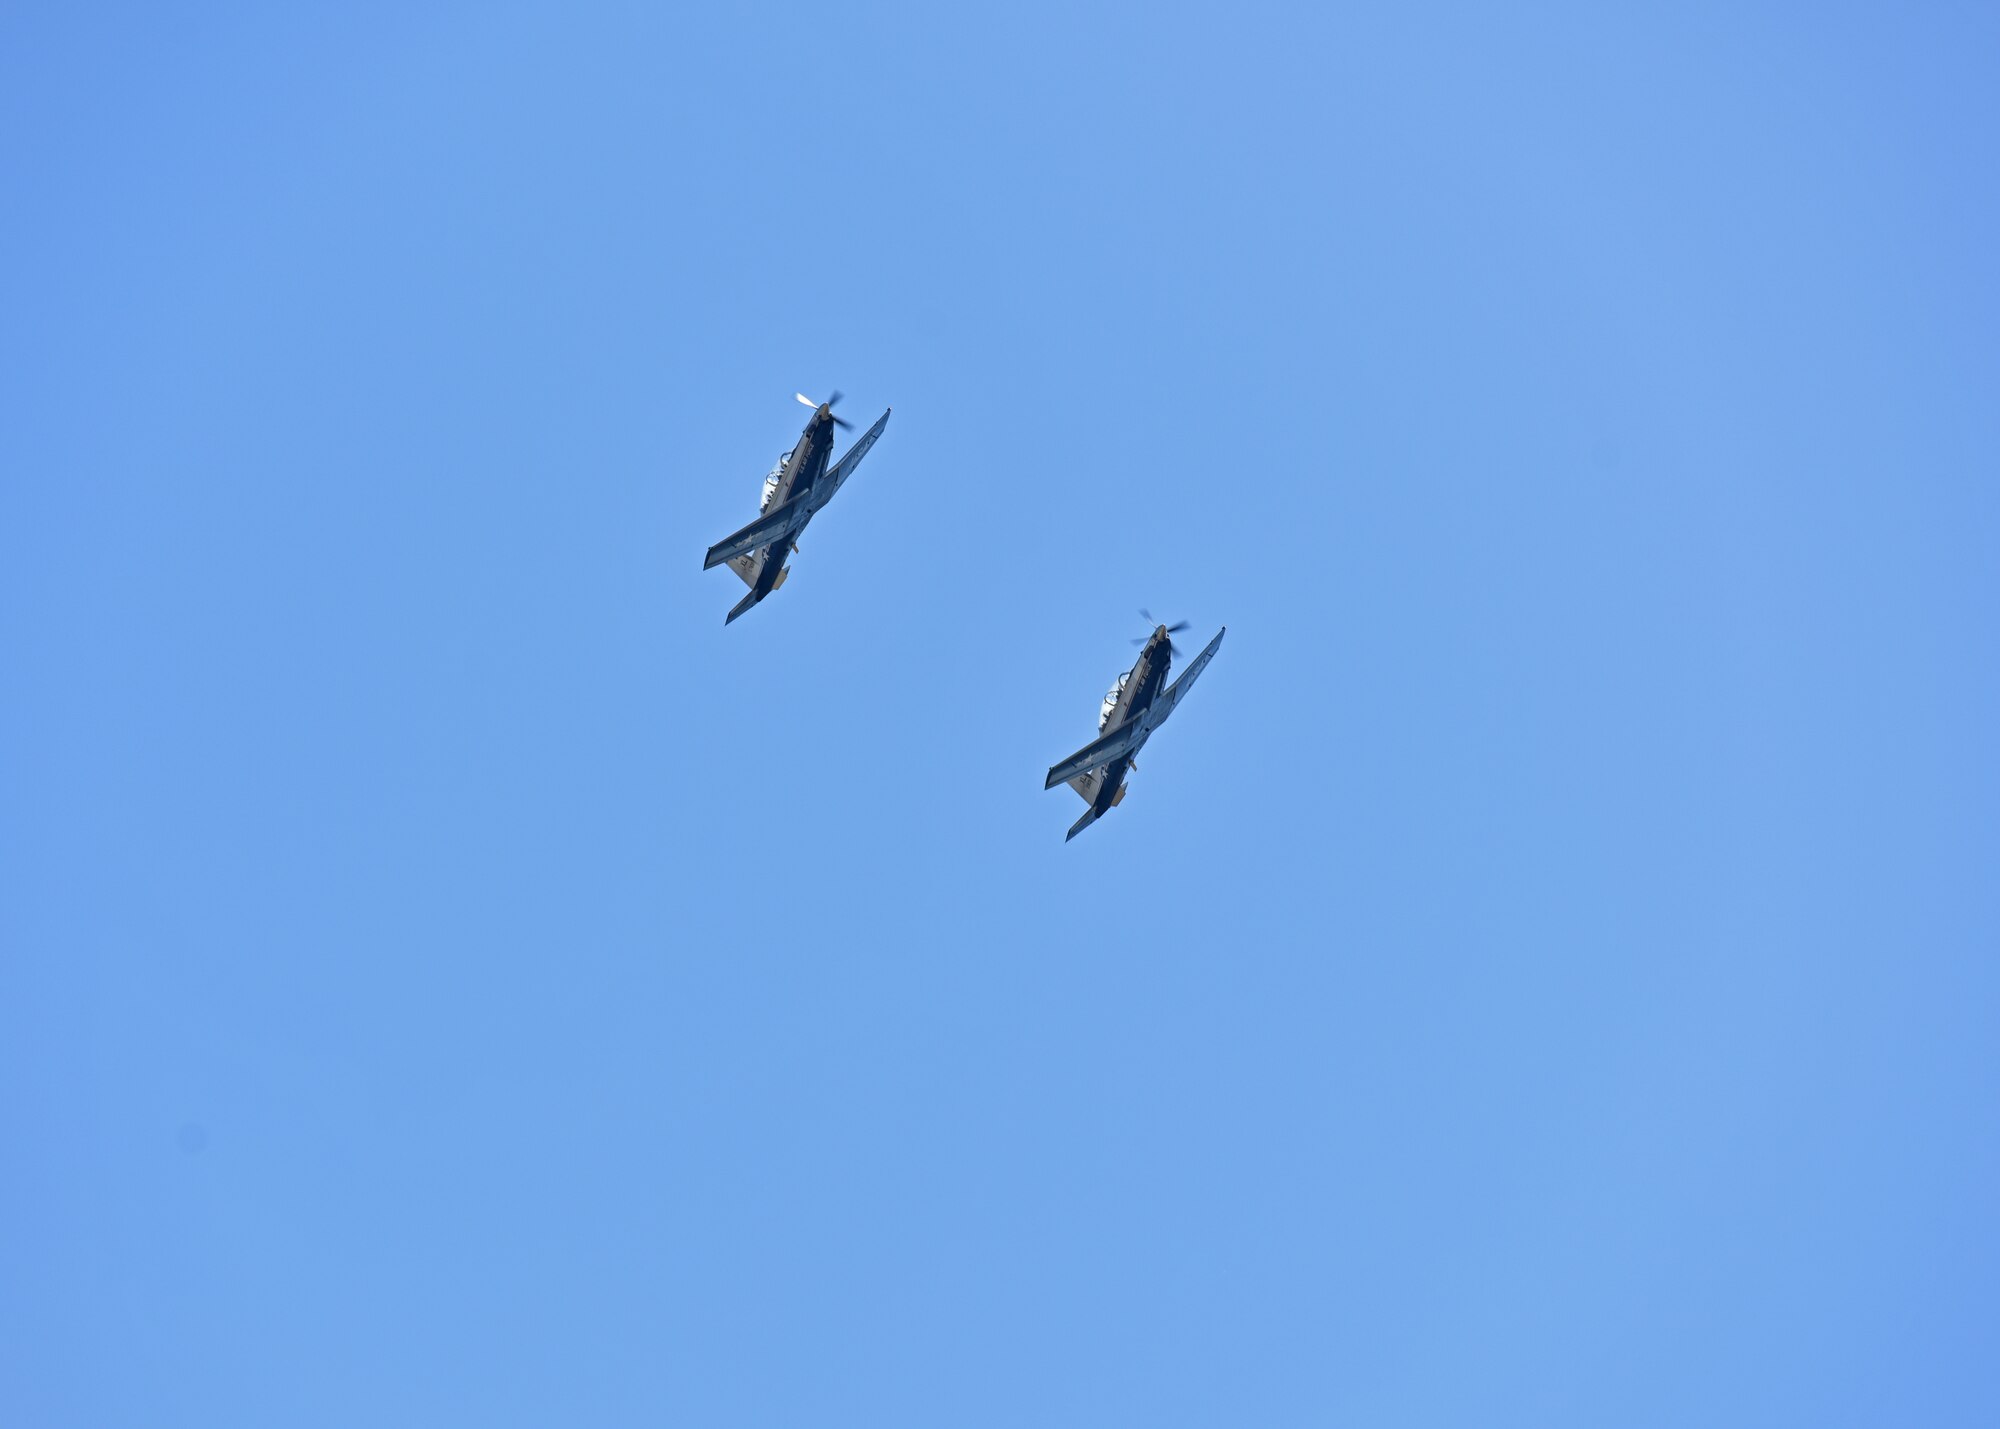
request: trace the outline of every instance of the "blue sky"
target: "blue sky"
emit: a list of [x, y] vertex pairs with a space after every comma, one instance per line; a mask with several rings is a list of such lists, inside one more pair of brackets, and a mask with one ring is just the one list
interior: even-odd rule
[[[1996, 539], [2000, 534], [1997, 14], [1984, 6], [771, 7], [15, 7], [0, 29], [0, 1073], [0, 1418], [18, 1425], [1986, 1425], [2000, 1420], [2000, 1117]], [[1109, 818], [1065, 847], [1080, 802], [1041, 774], [1086, 740], [1144, 606], [1230, 637]], [[760, 477], [829, 388], [889, 431], [807, 538], [785, 591], [725, 631], [739, 584], [698, 557], [753, 513]]]

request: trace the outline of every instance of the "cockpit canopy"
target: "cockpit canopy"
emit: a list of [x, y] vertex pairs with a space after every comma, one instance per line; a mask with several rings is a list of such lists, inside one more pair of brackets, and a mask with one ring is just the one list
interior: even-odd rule
[[789, 462], [791, 452], [781, 453], [777, 463], [764, 479], [759, 511], [761, 515], [768, 510], [777, 490], [784, 471]]
[[1117, 701], [1124, 690], [1130, 678], [1130, 671], [1121, 674], [1107, 693], [1101, 705], [1099, 724], [1099, 729], [1101, 733], [1111, 717]]

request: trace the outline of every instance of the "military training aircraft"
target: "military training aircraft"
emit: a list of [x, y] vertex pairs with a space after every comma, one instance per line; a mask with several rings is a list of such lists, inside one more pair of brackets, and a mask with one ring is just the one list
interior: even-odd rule
[[[1150, 636], [1133, 641], [1145, 646], [1133, 668], [1114, 684], [1101, 705], [1098, 738], [1049, 770], [1044, 789], [1066, 782], [1090, 805], [1085, 814], [1068, 830], [1067, 842], [1124, 799], [1126, 773], [1137, 767], [1133, 758], [1155, 729], [1166, 720], [1217, 651], [1227, 630], [1224, 626], [1171, 686], [1164, 684], [1172, 656], [1178, 653], [1170, 637], [1188, 624], [1184, 621], [1171, 627], [1158, 625]], [[1151, 624], [1153, 618], [1142, 609], [1141, 616]]]
[[829, 464], [835, 427], [850, 428], [852, 424], [832, 414], [841, 394], [836, 390], [820, 405], [798, 393], [798, 400], [815, 410], [796, 446], [766, 475], [758, 519], [708, 549], [704, 570], [726, 562], [751, 589], [727, 614], [724, 624], [731, 623], [783, 584], [788, 573], [787, 558], [797, 547], [798, 535], [852, 473], [884, 429], [889, 416], [888, 409], [836, 462]]

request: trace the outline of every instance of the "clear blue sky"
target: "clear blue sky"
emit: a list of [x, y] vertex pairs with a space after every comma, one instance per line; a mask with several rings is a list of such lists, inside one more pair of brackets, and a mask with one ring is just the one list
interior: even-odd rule
[[[719, 7], [10, 7], [0, 38], [0, 1420], [11, 1426], [740, 1425], [1988, 1426], [2000, 1422], [2000, 576], [2000, 11], [1968, 5]], [[1080, 802], [1041, 776], [1085, 740], [1146, 607], [1230, 637], [1109, 818], [1065, 847]], [[760, 477], [830, 387], [888, 433], [806, 540], [785, 591], [725, 630], [740, 584], [699, 557], [753, 514]]]

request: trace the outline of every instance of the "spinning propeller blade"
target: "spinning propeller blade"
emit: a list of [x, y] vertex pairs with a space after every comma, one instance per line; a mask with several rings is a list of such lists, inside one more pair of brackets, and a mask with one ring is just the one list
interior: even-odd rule
[[[1191, 622], [1185, 620], [1165, 627], [1169, 637], [1188, 628]], [[1140, 608], [1139, 613], [1149, 626], [1158, 627], [1160, 623], [1144, 608]], [[1182, 653], [1176, 643], [1169, 638], [1168, 644], [1171, 655], [1178, 659]], [[1149, 635], [1133, 639], [1133, 645], [1144, 645], [1153, 637]]]
[[828, 409], [831, 420], [841, 429], [851, 429], [853, 424], [847, 420], [832, 414], [831, 410], [841, 399], [843, 394], [836, 388], [824, 404], [815, 402], [801, 393], [795, 393], [796, 399], [803, 404], [816, 409], [823, 405]]

